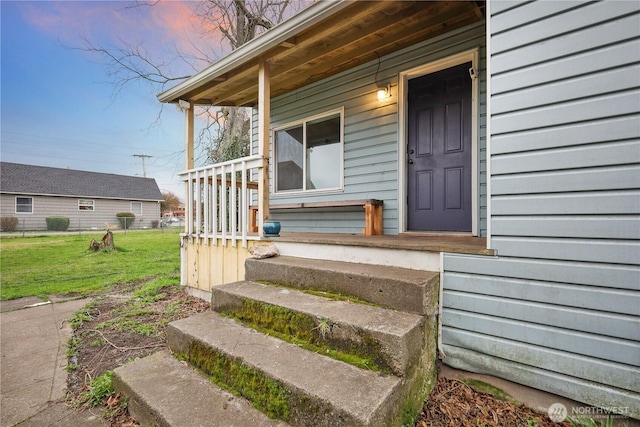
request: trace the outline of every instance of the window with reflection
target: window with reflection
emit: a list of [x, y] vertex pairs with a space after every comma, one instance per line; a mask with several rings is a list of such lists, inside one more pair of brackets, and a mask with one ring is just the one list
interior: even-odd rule
[[341, 189], [342, 185], [343, 161], [343, 113], [339, 111], [322, 116], [318, 116], [285, 126], [274, 130], [275, 184], [276, 192], [299, 192], [333, 190]]

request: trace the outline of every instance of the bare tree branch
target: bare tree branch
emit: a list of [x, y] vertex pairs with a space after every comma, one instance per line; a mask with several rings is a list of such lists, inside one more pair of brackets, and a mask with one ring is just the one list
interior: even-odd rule
[[[280, 22], [312, 1], [270, 0], [201, 0], [194, 9], [200, 18], [201, 28], [193, 31], [194, 38], [189, 39], [192, 48], [190, 54], [180, 50], [172, 40], [165, 47], [165, 55], [161, 58], [153, 57], [143, 44], [120, 39], [117, 47], [103, 46], [83, 37], [81, 46], [71, 47], [73, 49], [94, 54], [104, 62], [108, 77], [113, 87], [113, 100], [130, 84], [146, 82], [156, 94], [171, 84], [191, 77], [183, 73], [176, 74], [174, 70], [191, 70], [196, 73], [216, 59], [225, 48], [218, 43], [221, 38], [228, 43], [230, 49], [234, 50]], [[198, 135], [197, 144], [200, 154], [196, 156], [199, 162], [216, 162], [248, 154], [249, 146], [249, 118], [247, 110], [227, 107], [222, 109], [208, 108], [197, 116], [204, 119], [204, 125]], [[147, 1], [136, 1], [133, 5], [124, 7], [123, 11], [130, 9], [150, 8], [160, 4], [159, 0]], [[152, 126], [159, 123], [163, 108], [162, 104]]]

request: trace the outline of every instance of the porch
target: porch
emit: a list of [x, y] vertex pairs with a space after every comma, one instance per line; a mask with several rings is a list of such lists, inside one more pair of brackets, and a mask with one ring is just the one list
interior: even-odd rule
[[494, 251], [487, 248], [486, 238], [459, 234], [423, 234], [405, 233], [397, 235], [377, 235], [369, 236], [352, 234], [324, 233], [282, 232], [280, 237], [272, 239], [275, 244], [279, 242], [324, 245], [335, 245], [355, 247], [374, 248], [393, 250], [407, 250], [429, 252], [442, 252], [494, 256]]
[[[195, 239], [204, 243], [225, 246], [230, 245], [234, 247], [239, 243], [246, 248], [249, 241], [270, 241], [259, 231], [255, 232], [255, 223], [250, 219], [257, 203], [258, 218], [268, 217], [262, 211], [269, 211], [269, 198], [264, 187], [251, 179], [262, 172], [265, 161], [259, 156], [251, 156], [190, 170], [181, 174], [187, 190], [186, 199], [187, 212], [185, 218], [185, 230], [183, 237], [191, 241]], [[283, 231], [278, 238], [270, 238], [278, 242], [301, 244], [334, 245], [371, 248], [456, 253], [482, 255], [494, 255], [494, 251], [487, 248], [486, 238], [472, 236], [465, 233], [402, 233], [394, 235], [376, 235], [340, 233], [294, 232]], [[256, 200], [264, 201], [261, 206]]]

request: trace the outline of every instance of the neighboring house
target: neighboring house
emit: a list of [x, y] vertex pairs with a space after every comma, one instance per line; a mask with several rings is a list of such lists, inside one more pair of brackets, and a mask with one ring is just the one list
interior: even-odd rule
[[[640, 38], [640, 2], [515, 1], [481, 2], [321, 1], [178, 85], [159, 95], [159, 100], [185, 106], [188, 152], [184, 180], [189, 185], [181, 280], [194, 294], [206, 295], [215, 285], [243, 278], [247, 248], [266, 239], [251, 232], [251, 213], [257, 212], [257, 221], [280, 220], [283, 231], [296, 231], [273, 240], [282, 254], [440, 270], [444, 364], [494, 375], [640, 419]], [[253, 156], [197, 169], [193, 164], [193, 124], [195, 105], [253, 106]], [[382, 236], [360, 236], [360, 240], [386, 246], [376, 254], [371, 246], [362, 258], [355, 254], [358, 237], [341, 240], [338, 233], [361, 234], [365, 220], [361, 207], [348, 207], [349, 200], [382, 199]], [[419, 252], [393, 249], [392, 242], [454, 241], [458, 235], [474, 236], [490, 255], [445, 249]]]
[[122, 212], [130, 212], [136, 215], [131, 228], [150, 228], [160, 220], [160, 204], [162, 196], [154, 179], [39, 166], [0, 162], [0, 217], [17, 217], [19, 221], [18, 229], [35, 230], [43, 230], [47, 228], [46, 217], [62, 216], [70, 219], [69, 229], [104, 229], [108, 227], [120, 227], [116, 214]]
[[177, 207], [176, 208], [165, 211], [162, 214], [163, 217], [179, 217], [181, 218], [185, 216], [185, 209], [184, 205], [181, 205]]

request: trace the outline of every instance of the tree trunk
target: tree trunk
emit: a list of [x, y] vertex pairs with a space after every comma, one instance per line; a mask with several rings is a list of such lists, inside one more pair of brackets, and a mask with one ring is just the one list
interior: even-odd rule
[[115, 250], [113, 235], [112, 231], [107, 231], [99, 242], [94, 239], [91, 240], [90, 244], [89, 249], [95, 252], [97, 252], [103, 249], [111, 250]]

